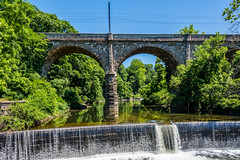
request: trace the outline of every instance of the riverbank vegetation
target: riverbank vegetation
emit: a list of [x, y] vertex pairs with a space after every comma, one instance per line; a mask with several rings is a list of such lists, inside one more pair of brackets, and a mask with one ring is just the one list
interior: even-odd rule
[[[0, 99], [11, 100], [26, 100], [26, 104], [18, 104], [11, 107], [8, 111], [8, 115], [0, 115], [0, 122], [5, 130], [20, 130], [30, 128], [51, 117], [55, 117], [66, 112], [71, 108], [78, 108], [83, 104], [91, 104], [97, 101], [104, 100], [105, 74], [104, 70], [95, 60], [88, 56], [77, 53], [65, 56], [59, 59], [52, 67], [47, 79], [40, 77], [41, 67], [48, 52], [51, 47], [44, 35], [35, 32], [39, 32], [78, 33], [67, 21], [59, 20], [56, 15], [42, 12], [38, 8], [23, 0], [3, 0], [0, 4]], [[117, 86], [119, 99], [142, 98], [142, 103], [155, 105], [165, 107], [171, 107], [172, 111], [179, 112], [204, 114], [206, 113], [235, 114], [239, 114], [240, 108], [240, 52], [236, 52], [231, 59], [227, 58], [231, 49], [225, 48], [224, 36], [217, 34], [207, 40], [194, 51], [194, 58], [183, 65], [178, 66], [176, 72], [170, 72], [166, 64], [161, 59], [157, 58], [154, 66], [151, 64], [144, 64], [140, 59], [134, 59], [129, 66], [125, 68], [123, 64], [119, 67], [117, 75]], [[199, 33], [199, 30], [194, 30], [193, 24], [180, 30], [179, 34], [194, 34]], [[226, 20], [238, 20], [230, 17], [232, 13], [226, 9], [224, 13]]]
[[230, 114], [239, 113], [240, 107], [240, 85], [239, 72], [240, 74], [239, 65], [240, 61], [239, 60], [240, 52], [236, 52], [233, 59], [227, 59], [226, 56], [228, 53], [228, 48], [224, 46], [224, 41], [225, 37], [218, 34], [214, 37], [212, 37], [196, 48], [193, 59], [188, 61], [186, 65], [182, 65], [178, 66], [176, 73], [172, 77], [170, 82], [171, 92], [174, 93], [174, 98], [171, 104], [179, 111], [203, 114], [206, 113], [213, 113]]
[[27, 2], [21, 0], [9, 1], [3, 0], [0, 4], [0, 99], [15, 100], [26, 100], [26, 103], [12, 106], [8, 111], [8, 115], [0, 115], [0, 122], [6, 131], [7, 129], [14, 130], [20, 130], [32, 127], [37, 124], [42, 120], [46, 119], [52, 116], [56, 116], [68, 110], [67, 103], [62, 98], [57, 95], [57, 90], [52, 87], [51, 83], [39, 75], [42, 64], [50, 47], [47, 40], [43, 37], [45, 36], [34, 31], [39, 31], [43, 32], [48, 31], [67, 32], [76, 32], [68, 22], [59, 20], [55, 15], [44, 13], [40, 11], [34, 6]]

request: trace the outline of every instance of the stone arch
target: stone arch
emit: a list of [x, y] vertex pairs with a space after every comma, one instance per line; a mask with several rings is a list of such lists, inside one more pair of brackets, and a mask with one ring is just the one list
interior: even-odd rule
[[160, 47], [150, 46], [142, 46], [144, 47], [136, 48], [132, 48], [131, 50], [119, 57], [118, 58], [116, 61], [115, 68], [116, 73], [117, 71], [119, 66], [128, 58], [134, 55], [142, 53], [145, 53], [157, 56], [159, 58], [164, 61], [167, 66], [168, 64], [168, 66], [172, 72], [176, 70], [176, 68], [179, 64], [183, 64], [184, 63], [182, 59], [175, 56], [170, 50], [161, 48]]
[[52, 64], [54, 64], [57, 60], [63, 56], [74, 53], [80, 53], [88, 56], [91, 57], [96, 60], [105, 71], [106, 71], [104, 66], [106, 66], [102, 63], [102, 59], [101, 58], [94, 49], [89, 46], [80, 44], [74, 44], [68, 43], [70, 44], [62, 44], [54, 45], [51, 50], [48, 54], [48, 55], [45, 59], [45, 61], [42, 67], [42, 72], [41, 76], [43, 77], [47, 77], [47, 74], [51, 68]]

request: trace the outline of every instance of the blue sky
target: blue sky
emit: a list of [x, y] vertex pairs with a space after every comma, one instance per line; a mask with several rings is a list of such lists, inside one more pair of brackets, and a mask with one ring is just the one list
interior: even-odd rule
[[[198, 29], [202, 32], [209, 33], [213, 33], [219, 32], [223, 34], [228, 34], [230, 33], [228, 29], [229, 23], [224, 21], [222, 15], [224, 8], [228, 7], [231, 0], [29, 0], [30, 3], [35, 5], [42, 11], [55, 14], [61, 19], [69, 21], [80, 33], [108, 33], [108, 2], [111, 2], [111, 29], [112, 33], [137, 33], [142, 34], [146, 33], [159, 34], [172, 34], [176, 33], [185, 26], [194, 25], [194, 28]], [[142, 60], [145, 64], [155, 63], [155, 57], [147, 54], [139, 55], [141, 54], [133, 56]], [[125, 67], [129, 65], [130, 61], [133, 57], [131, 57], [124, 62]]]

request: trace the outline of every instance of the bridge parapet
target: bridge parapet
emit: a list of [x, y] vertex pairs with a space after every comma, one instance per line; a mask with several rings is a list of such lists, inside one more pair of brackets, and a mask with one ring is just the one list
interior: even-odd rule
[[[191, 36], [191, 40], [188, 41], [197, 42], [201, 42], [205, 41], [205, 40], [210, 38], [212, 35], [213, 37], [217, 35], [214, 34], [191, 34], [193, 35], [189, 35]], [[225, 37], [225, 41], [228, 42], [234, 42], [232, 41], [236, 42], [240, 42], [240, 34], [226, 34]]]
[[[182, 42], [187, 41], [198, 42], [202, 42], [208, 39], [212, 36], [215, 36], [215, 34], [183, 34], [185, 35], [179, 34], [111, 34], [111, 40], [114, 41], [130, 41], [155, 42], [153, 41], [162, 42]], [[51, 41], [105, 41], [109, 40], [109, 34], [104, 34], [84, 33], [43, 33], [48, 37], [45, 37]], [[235, 42], [240, 42], [240, 34], [227, 34], [226, 37], [225, 41], [230, 42], [234, 41]]]
[[69, 41], [67, 40], [74, 41], [80, 41], [78, 40], [83, 41], [103, 41], [107, 40], [108, 36], [107, 34], [94, 34], [80, 33], [82, 34], [78, 33], [42, 33], [46, 35], [47, 36], [45, 37], [51, 41]]
[[185, 40], [185, 35], [177, 34], [113, 34], [113, 39], [116, 41], [141, 41], [145, 42], [162, 41], [168, 42], [177, 41], [181, 41], [181, 42]]

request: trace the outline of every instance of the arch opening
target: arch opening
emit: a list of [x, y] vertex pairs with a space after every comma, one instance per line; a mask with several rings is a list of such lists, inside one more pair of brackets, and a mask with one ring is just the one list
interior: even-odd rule
[[148, 54], [153, 55], [159, 58], [168, 66], [172, 73], [173, 72], [174, 72], [179, 64], [179, 63], [171, 53], [169, 52], [157, 47], [140, 47], [142, 48], [138, 48], [131, 51], [118, 59], [117, 62], [116, 71], [117, 71], [119, 67], [125, 60], [134, 55], [135, 55], [139, 54], [144, 53]]
[[[125, 59], [120, 65], [117, 71], [117, 83], [118, 93], [119, 99], [129, 99], [133, 98], [144, 99], [144, 96], [147, 95], [144, 90], [146, 90], [146, 86], [148, 88], [158, 83], [160, 83], [160, 79], [165, 84], [158, 88], [158, 89], [166, 87], [170, 80], [171, 75], [171, 71], [164, 61], [154, 54], [133, 52], [135, 53], [129, 55]], [[132, 61], [130, 62], [132, 63], [124, 63], [128, 60]], [[147, 56], [151, 57], [150, 58], [150, 59], [146, 61]]]
[[49, 82], [51, 82], [52, 86], [57, 89], [57, 94], [63, 98], [70, 106], [71, 109], [75, 109], [86, 108], [90, 103], [90, 105], [99, 100], [104, 100], [104, 93], [105, 71], [97, 56], [89, 51], [80, 47], [70, 46], [65, 47], [60, 47], [51, 51], [46, 59], [45, 66], [47, 65], [47, 70], [45, 70], [45, 74]]
[[51, 68], [54, 63], [60, 58], [66, 55], [73, 54], [73, 53], [77, 53], [81, 54], [86, 55], [96, 60], [104, 70], [103, 64], [101, 62], [100, 58], [98, 58], [98, 56], [87, 49], [83, 48], [84, 47], [72, 46], [62, 46], [60, 47], [56, 47], [50, 51], [48, 55], [45, 59], [45, 61], [42, 67], [42, 72], [41, 76], [43, 77], [47, 77], [47, 75]]

